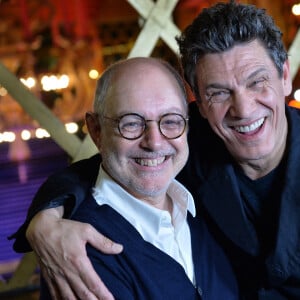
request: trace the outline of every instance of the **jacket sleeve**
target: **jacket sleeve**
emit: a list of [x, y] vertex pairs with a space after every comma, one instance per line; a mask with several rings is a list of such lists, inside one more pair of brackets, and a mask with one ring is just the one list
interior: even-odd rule
[[98, 174], [101, 158], [99, 154], [87, 159], [82, 160], [71, 165], [67, 168], [50, 176], [42, 185], [37, 192], [28, 210], [26, 219], [16, 232], [7, 239], [15, 239], [13, 246], [14, 250], [19, 253], [31, 251], [32, 250], [26, 238], [25, 234], [28, 226], [32, 218], [40, 211], [45, 209], [57, 207], [63, 205], [65, 210], [64, 217], [66, 218], [70, 218], [84, 199], [86, 194], [94, 184]]

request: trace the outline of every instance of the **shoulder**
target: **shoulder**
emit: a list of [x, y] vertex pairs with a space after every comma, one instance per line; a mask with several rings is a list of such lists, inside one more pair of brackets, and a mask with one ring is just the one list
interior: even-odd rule
[[71, 164], [65, 171], [74, 172], [79, 171], [77, 170], [83, 171], [81, 170], [92, 169], [90, 170], [96, 169], [98, 172], [101, 159], [100, 153], [95, 155], [89, 158], [80, 160]]
[[295, 120], [300, 121], [300, 109], [294, 107], [288, 106], [286, 106], [286, 112], [288, 119], [297, 119]]
[[64, 182], [64, 184], [73, 183], [79, 183], [84, 185], [86, 181], [89, 186], [96, 180], [99, 169], [101, 158], [99, 154], [95, 155], [90, 158], [81, 160], [77, 162], [73, 163], [69, 166], [53, 174], [48, 178], [47, 182], [50, 183], [55, 183], [53, 184]]

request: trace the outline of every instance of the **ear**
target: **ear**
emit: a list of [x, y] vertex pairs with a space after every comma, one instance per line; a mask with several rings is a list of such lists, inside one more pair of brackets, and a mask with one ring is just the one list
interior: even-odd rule
[[85, 116], [86, 126], [87, 124], [88, 131], [94, 143], [100, 151], [101, 147], [101, 126], [99, 120], [99, 116], [96, 114], [92, 112], [87, 112]]
[[290, 72], [290, 68], [289, 61], [288, 59], [284, 62], [283, 67], [283, 74], [282, 78], [283, 82], [283, 87], [285, 96], [291, 95], [290, 94], [292, 90], [292, 82]]

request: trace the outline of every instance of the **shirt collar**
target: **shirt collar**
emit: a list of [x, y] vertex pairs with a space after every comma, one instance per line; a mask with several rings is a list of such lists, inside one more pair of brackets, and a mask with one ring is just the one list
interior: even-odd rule
[[[166, 219], [169, 219], [171, 224], [171, 218], [169, 212], [158, 209], [139, 200], [131, 195], [118, 184], [103, 170], [101, 165], [98, 176], [93, 192], [93, 195], [96, 201], [100, 205], [107, 204], [120, 214], [130, 223], [135, 227], [145, 240], [149, 241], [149, 238], [158, 234], [162, 226], [166, 223]], [[171, 197], [173, 204], [172, 221], [175, 231], [180, 230], [181, 226], [186, 219], [187, 211], [188, 211], [195, 217], [196, 212], [193, 198], [186, 188], [177, 181], [173, 180], [166, 193]]]

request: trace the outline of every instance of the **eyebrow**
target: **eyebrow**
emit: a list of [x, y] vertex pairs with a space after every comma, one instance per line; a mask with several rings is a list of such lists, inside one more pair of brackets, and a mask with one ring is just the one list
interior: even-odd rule
[[211, 83], [213, 84], [209, 84], [206, 88], [206, 90], [211, 89], [230, 89], [224, 85], [217, 83]]
[[[206, 91], [210, 89], [220, 89], [231, 90], [231, 88], [220, 83], [212, 83], [208, 85], [207, 85], [205, 89]], [[262, 67], [258, 69], [251, 73], [245, 78], [244, 82], [246, 82], [254, 78], [259, 74], [263, 72], [265, 72], [268, 70], [264, 67]]]
[[262, 67], [258, 69], [251, 73], [246, 79], [247, 80], [251, 79], [257, 76], [259, 73], [265, 72], [268, 70], [264, 67]]
[[[161, 116], [165, 114], [171, 113], [186, 114], [187, 112], [187, 110], [185, 106], [183, 104], [182, 108], [177, 107], [173, 106], [170, 107], [166, 110], [162, 111], [159, 115]], [[144, 117], [147, 112], [136, 111], [130, 110], [122, 110], [122, 111], [117, 113], [116, 115], [118, 116], [122, 116], [126, 114], [137, 114]]]

